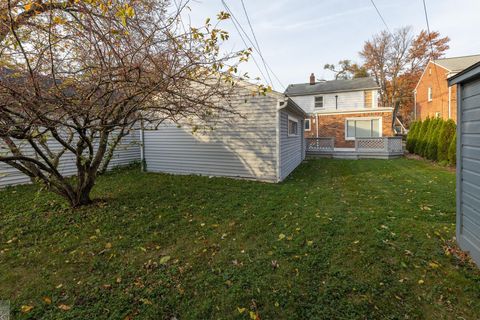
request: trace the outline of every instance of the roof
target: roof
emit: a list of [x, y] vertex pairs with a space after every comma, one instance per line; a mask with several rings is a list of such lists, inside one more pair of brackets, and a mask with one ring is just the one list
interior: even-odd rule
[[332, 93], [340, 92], [357, 91], [369, 89], [379, 89], [379, 87], [373, 78], [366, 77], [364, 78], [359, 78], [347, 80], [337, 80], [317, 82], [312, 85], [310, 83], [292, 84], [289, 85], [285, 92], [288, 96], [309, 95]]
[[459, 72], [480, 61], [480, 54], [476, 55], [457, 57], [446, 58], [440, 59], [436, 59], [435, 58], [434, 63], [450, 71], [451, 72]]
[[285, 101], [287, 102], [283, 104], [280, 109], [288, 108], [289, 109], [303, 116], [303, 117], [307, 117], [308, 114], [291, 99], [289, 98]]
[[480, 62], [478, 62], [465, 69], [461, 72], [456, 74], [448, 79], [449, 86], [450, 86], [468, 81], [472, 79], [476, 79], [480, 78]]

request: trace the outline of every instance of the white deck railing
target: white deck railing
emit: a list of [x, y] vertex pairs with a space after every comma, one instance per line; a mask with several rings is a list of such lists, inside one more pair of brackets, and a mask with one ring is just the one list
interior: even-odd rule
[[377, 138], [357, 138], [355, 141], [355, 151], [360, 152], [375, 152], [398, 153], [403, 153], [403, 143], [401, 137], [381, 137]]
[[306, 144], [307, 148], [306, 150], [307, 152], [332, 151], [334, 150], [334, 138], [332, 137], [321, 137], [317, 138], [306, 138]]

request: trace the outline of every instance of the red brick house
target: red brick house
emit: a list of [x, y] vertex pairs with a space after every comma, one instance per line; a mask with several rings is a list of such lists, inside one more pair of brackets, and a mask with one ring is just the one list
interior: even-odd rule
[[416, 120], [424, 120], [428, 117], [438, 117], [446, 120], [451, 119], [457, 122], [457, 93], [456, 86], [449, 87], [447, 79], [470, 66], [480, 61], [480, 55], [456, 57], [432, 60], [428, 63], [414, 91], [414, 112]]
[[349, 148], [354, 147], [355, 138], [393, 136], [392, 122], [393, 114], [393, 108], [379, 106], [379, 87], [372, 78], [361, 78], [348, 80], [316, 81], [312, 73], [309, 83], [295, 84], [289, 85], [285, 93], [303, 109], [309, 116], [305, 121], [305, 137], [335, 137], [335, 148]]

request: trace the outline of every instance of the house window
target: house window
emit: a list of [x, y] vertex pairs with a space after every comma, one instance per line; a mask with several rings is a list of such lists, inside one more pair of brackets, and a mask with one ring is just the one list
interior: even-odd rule
[[316, 96], [314, 101], [314, 107], [317, 108], [323, 108], [324, 106], [324, 101], [323, 96]]
[[310, 119], [305, 119], [305, 131], [309, 131], [311, 130], [310, 123]]
[[428, 97], [428, 102], [431, 102], [433, 97], [432, 93], [432, 89], [430, 86], [428, 89], [427, 95], [428, 95], [427, 99]]
[[370, 118], [364, 119], [358, 118], [360, 119], [346, 119], [346, 126], [345, 130], [346, 134], [346, 140], [353, 140], [356, 138], [364, 138], [377, 137], [381, 137], [381, 119], [377, 118]]
[[439, 112], [435, 112], [435, 118], [440, 118], [441, 117], [441, 113]]
[[294, 136], [298, 135], [298, 122], [296, 119], [290, 118], [288, 120], [288, 135], [290, 136]]

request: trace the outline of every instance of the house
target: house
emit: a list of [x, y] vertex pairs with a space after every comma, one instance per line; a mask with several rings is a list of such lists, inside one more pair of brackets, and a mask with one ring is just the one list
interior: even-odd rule
[[456, 86], [449, 86], [447, 80], [450, 77], [480, 61], [480, 55], [465, 56], [439, 59], [429, 61], [423, 72], [418, 82], [414, 91], [414, 115], [416, 120], [424, 120], [428, 117], [438, 117], [446, 120], [451, 119], [457, 122], [457, 109]]
[[457, 101], [459, 102], [457, 108], [458, 121], [457, 128], [457, 188], [456, 186], [457, 200], [456, 239], [463, 250], [468, 251], [476, 263], [480, 266], [480, 61], [448, 79], [449, 86], [457, 86]]
[[305, 158], [305, 145], [303, 136], [304, 120], [307, 114], [292, 100], [287, 98], [283, 93], [269, 92], [264, 95], [252, 94], [255, 87], [242, 81], [235, 86], [235, 93], [229, 101], [233, 112], [223, 113], [211, 121], [211, 129], [192, 130], [197, 121], [183, 121], [166, 123], [154, 130], [143, 130], [143, 160], [147, 171], [177, 174], [193, 174], [242, 178], [270, 182], [279, 182], [286, 178]]
[[288, 86], [285, 94], [298, 104], [308, 115], [305, 121], [305, 138], [335, 137], [335, 147], [346, 148], [354, 147], [355, 138], [379, 137], [392, 136], [393, 108], [389, 107], [384, 107], [379, 104], [379, 87], [372, 78], [361, 78], [348, 80], [316, 81], [313, 72], [308, 83], [292, 84]]

